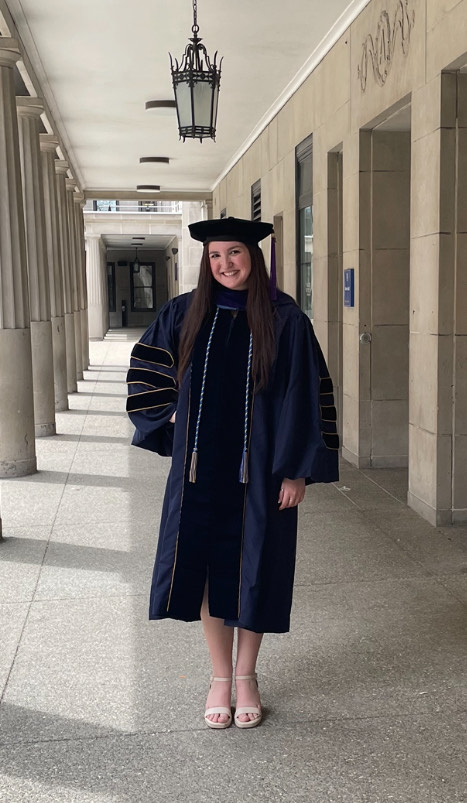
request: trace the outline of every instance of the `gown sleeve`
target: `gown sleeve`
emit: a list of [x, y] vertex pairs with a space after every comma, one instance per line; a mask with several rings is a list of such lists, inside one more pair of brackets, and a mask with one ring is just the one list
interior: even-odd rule
[[301, 314], [292, 320], [286, 346], [278, 356], [278, 369], [288, 377], [279, 415], [276, 433], [273, 467], [273, 474], [292, 479], [305, 478], [306, 484], [318, 482], [324, 483], [338, 480], [338, 461], [339, 439], [337, 432], [337, 420], [332, 381], [311, 323], [306, 315]]
[[161, 310], [158, 316], [132, 350], [127, 380], [129, 391], [126, 408], [129, 416], [136, 429], [131, 444], [159, 453], [164, 456], [169, 456], [172, 452], [174, 426], [170, 419], [176, 409], [178, 394], [177, 380], [178, 338], [176, 334], [176, 312], [172, 302], [168, 302]]

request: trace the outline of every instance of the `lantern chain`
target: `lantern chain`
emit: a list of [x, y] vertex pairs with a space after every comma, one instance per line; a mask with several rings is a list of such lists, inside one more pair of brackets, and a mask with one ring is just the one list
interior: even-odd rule
[[192, 31], [195, 37], [199, 30], [199, 27], [197, 23], [197, 0], [193, 0], [193, 22]]

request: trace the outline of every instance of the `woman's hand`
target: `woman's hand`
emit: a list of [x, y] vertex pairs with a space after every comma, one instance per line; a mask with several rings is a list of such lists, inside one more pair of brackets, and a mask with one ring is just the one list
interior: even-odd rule
[[301, 502], [303, 501], [305, 494], [305, 479], [301, 478], [293, 480], [284, 477], [281, 487], [278, 501], [280, 510], [297, 506]]

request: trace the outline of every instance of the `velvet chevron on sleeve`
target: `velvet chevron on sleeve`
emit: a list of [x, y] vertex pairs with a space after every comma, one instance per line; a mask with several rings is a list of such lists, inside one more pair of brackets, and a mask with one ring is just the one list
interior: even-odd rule
[[308, 318], [296, 308], [296, 313], [291, 315], [284, 327], [280, 344], [276, 373], [287, 376], [285, 391], [281, 402], [273, 465], [273, 473], [290, 479], [305, 478], [307, 484], [318, 482], [331, 482], [338, 479], [338, 457], [339, 441], [337, 433], [337, 416], [334, 404], [333, 385], [320, 347]]
[[173, 424], [169, 421], [177, 407], [178, 391], [176, 376], [177, 369], [179, 333], [187, 300], [186, 296], [182, 296], [177, 299], [167, 303], [161, 310], [157, 318], [134, 347], [132, 351], [127, 380], [129, 391], [126, 408], [130, 418], [135, 427], [135, 432], [132, 444], [166, 456], [171, 455], [173, 439]]

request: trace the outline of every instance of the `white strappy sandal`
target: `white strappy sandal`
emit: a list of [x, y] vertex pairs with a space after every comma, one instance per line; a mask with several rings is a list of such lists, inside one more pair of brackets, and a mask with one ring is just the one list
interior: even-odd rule
[[[262, 719], [262, 713], [261, 706], [251, 705], [245, 706], [237, 707], [235, 711], [234, 720], [236, 726], [241, 729], [253, 728], [259, 725]], [[256, 672], [252, 675], [240, 676], [236, 676], [234, 680], [255, 680], [258, 687]], [[257, 714], [256, 718], [252, 720], [240, 721], [237, 716], [244, 714]]]
[[[232, 723], [232, 712], [230, 707], [220, 706], [214, 706], [206, 709], [204, 717], [207, 727], [214, 729], [227, 729]], [[218, 722], [208, 719], [208, 716], [214, 714], [227, 715], [228, 718], [226, 722]], [[221, 682], [232, 682], [232, 677], [225, 678], [219, 677], [211, 677], [211, 686], [214, 681]]]

